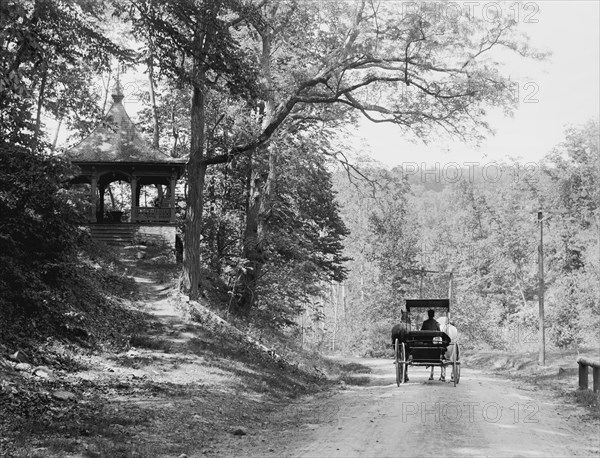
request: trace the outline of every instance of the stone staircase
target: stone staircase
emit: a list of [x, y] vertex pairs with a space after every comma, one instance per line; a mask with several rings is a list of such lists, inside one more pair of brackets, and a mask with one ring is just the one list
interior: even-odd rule
[[88, 227], [91, 235], [94, 240], [113, 246], [124, 246], [141, 244], [144, 245], [167, 246], [172, 250], [176, 250], [176, 228], [175, 224], [167, 223], [150, 223], [144, 224], [116, 223], [114, 224], [90, 224]]
[[98, 241], [114, 246], [124, 246], [133, 244], [136, 237], [136, 226], [131, 224], [97, 224], [89, 226], [90, 228], [92, 238]]

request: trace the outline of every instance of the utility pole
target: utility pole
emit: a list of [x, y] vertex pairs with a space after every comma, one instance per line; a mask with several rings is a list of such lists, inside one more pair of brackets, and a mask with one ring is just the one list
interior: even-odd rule
[[[598, 270], [596, 271], [600, 272], [600, 211], [599, 209], [597, 213], [595, 216], [597, 231], [598, 256]], [[600, 304], [600, 279], [599, 277], [598, 288], [598, 304]]]
[[448, 295], [449, 301], [448, 322], [448, 326], [450, 323], [450, 311], [452, 310], [453, 306], [453, 270], [450, 271], [449, 287], [449, 291]]
[[538, 281], [539, 313], [539, 365], [545, 365], [545, 340], [544, 317], [544, 280], [543, 257], [543, 215], [542, 210], [538, 210], [538, 221], [540, 229], [540, 237], [538, 255]]

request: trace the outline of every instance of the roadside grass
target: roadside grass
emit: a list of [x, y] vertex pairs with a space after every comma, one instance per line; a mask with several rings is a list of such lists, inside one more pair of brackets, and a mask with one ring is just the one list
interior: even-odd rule
[[337, 360], [332, 361], [331, 371], [335, 376], [334, 380], [353, 386], [363, 386], [368, 385], [371, 381], [371, 377], [364, 374], [369, 374], [373, 371], [368, 366], [355, 362], [345, 362]]
[[371, 368], [365, 365], [359, 363], [353, 362], [349, 362], [351, 363], [342, 363], [340, 366], [340, 370], [351, 373], [371, 373]]
[[600, 422], [600, 393], [589, 390], [577, 390], [569, 394], [574, 398], [576, 403], [587, 408], [588, 414], [587, 419]]
[[349, 385], [362, 386], [367, 385], [369, 384], [371, 379], [369, 377], [365, 376], [355, 376], [351, 374], [344, 374], [339, 377], [339, 380]]

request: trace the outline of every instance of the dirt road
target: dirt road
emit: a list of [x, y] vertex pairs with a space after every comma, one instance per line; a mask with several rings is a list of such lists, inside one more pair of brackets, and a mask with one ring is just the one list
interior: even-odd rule
[[360, 359], [359, 363], [371, 366], [370, 382], [363, 386], [351, 386], [328, 399], [316, 399], [297, 406], [290, 412], [298, 421], [279, 433], [267, 432], [257, 435], [244, 445], [238, 441], [238, 452], [258, 456], [331, 457], [417, 457], [444, 456], [539, 457], [598, 456], [600, 436], [598, 425], [581, 421], [576, 408], [563, 406], [553, 393], [539, 391], [531, 386], [467, 368], [462, 369], [460, 384], [455, 388], [451, 383], [438, 382], [440, 369], [436, 368], [436, 381], [428, 381], [428, 372], [423, 368], [413, 368], [409, 371], [410, 382], [397, 388], [395, 381], [392, 360], [368, 360]]

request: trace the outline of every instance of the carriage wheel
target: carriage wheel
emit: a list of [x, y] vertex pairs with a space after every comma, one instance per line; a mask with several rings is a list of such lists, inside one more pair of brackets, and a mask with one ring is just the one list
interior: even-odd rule
[[401, 382], [399, 383], [405, 383], [406, 377], [407, 365], [406, 350], [405, 343], [403, 342], [400, 347], [401, 368], [400, 373], [400, 378]]
[[460, 376], [460, 364], [458, 363], [459, 359], [459, 347], [457, 342], [455, 345], [452, 358], [453, 372], [453, 383], [455, 387], [459, 382]]
[[400, 359], [400, 345], [399, 340], [397, 337], [395, 340], [395, 357], [396, 379], [397, 385], [399, 388], [401, 381], [401, 371], [399, 357]]
[[458, 384], [460, 380], [460, 373], [461, 365], [459, 364], [460, 358], [459, 345], [460, 344], [456, 343], [456, 363], [455, 376], [456, 384]]

